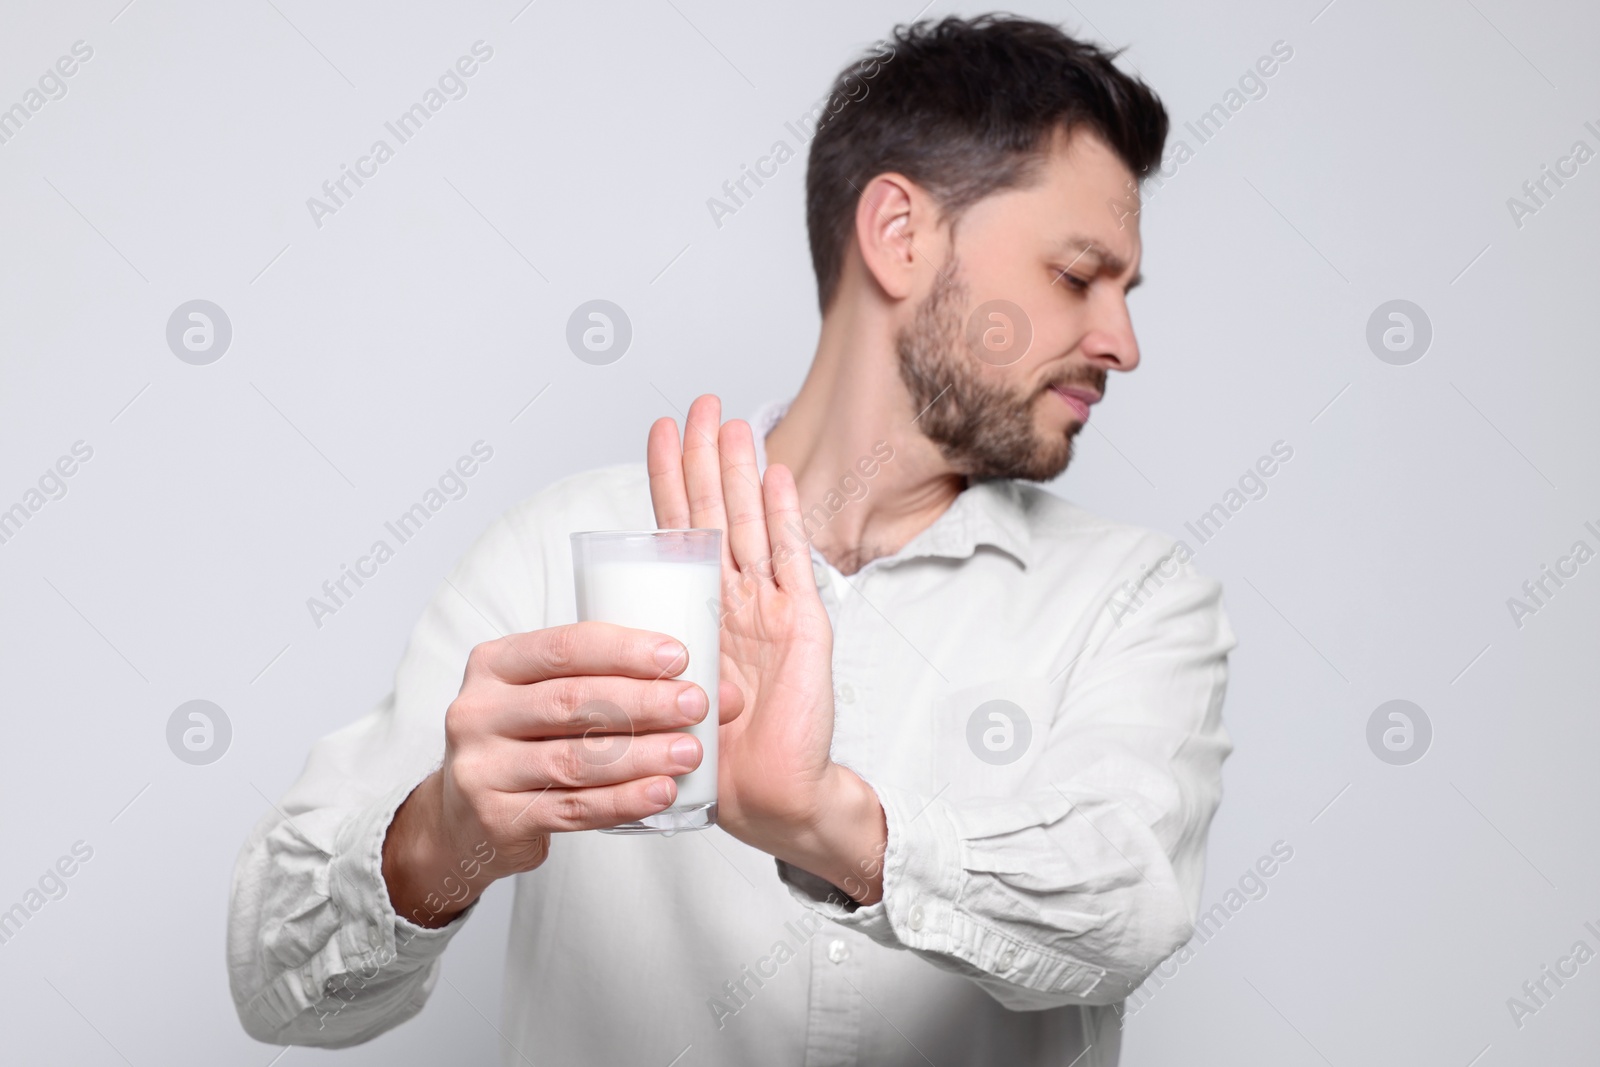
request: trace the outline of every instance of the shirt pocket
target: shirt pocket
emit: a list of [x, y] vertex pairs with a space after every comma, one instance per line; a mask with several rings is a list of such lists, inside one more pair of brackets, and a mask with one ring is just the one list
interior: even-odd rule
[[1019, 676], [1011, 678], [990, 680], [946, 694], [934, 702], [932, 745], [933, 790], [944, 789], [941, 799], [1007, 798], [1020, 792], [1029, 772], [1038, 761], [1054, 715], [1051, 684], [1045, 677]]

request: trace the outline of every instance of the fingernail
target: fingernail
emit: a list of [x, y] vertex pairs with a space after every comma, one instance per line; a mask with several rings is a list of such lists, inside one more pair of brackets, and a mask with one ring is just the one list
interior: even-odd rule
[[674, 789], [665, 779], [656, 779], [647, 786], [647, 796], [654, 803], [665, 806], [673, 801]]
[[677, 698], [677, 703], [681, 711], [695, 721], [702, 717], [707, 709], [702, 692], [697, 686], [691, 686], [680, 693]]
[[669, 670], [678, 664], [685, 656], [685, 650], [679, 642], [669, 641], [658, 646], [655, 653], [655, 659], [659, 667], [664, 670]]
[[698, 765], [700, 758], [700, 745], [692, 736], [684, 735], [673, 742], [668, 749], [674, 764], [688, 768], [692, 768]]

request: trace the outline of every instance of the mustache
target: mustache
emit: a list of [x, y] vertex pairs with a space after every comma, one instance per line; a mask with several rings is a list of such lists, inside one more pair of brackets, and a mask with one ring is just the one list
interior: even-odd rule
[[1092, 389], [1103, 397], [1106, 391], [1107, 371], [1097, 368], [1090, 368], [1086, 371], [1067, 374], [1051, 380], [1042, 387], [1041, 392], [1054, 388], [1078, 387]]

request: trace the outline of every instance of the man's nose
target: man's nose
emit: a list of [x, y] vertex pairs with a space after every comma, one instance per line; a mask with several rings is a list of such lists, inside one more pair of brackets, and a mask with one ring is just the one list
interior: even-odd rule
[[1091, 319], [1081, 347], [1092, 362], [1106, 370], [1131, 371], [1138, 366], [1140, 359], [1139, 349], [1133, 328], [1125, 294], [1115, 289], [1102, 290], [1091, 304]]

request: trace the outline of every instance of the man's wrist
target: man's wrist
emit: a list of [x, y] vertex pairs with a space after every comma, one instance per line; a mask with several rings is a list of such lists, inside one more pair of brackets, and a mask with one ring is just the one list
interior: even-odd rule
[[495, 850], [485, 842], [464, 850], [452, 847], [443, 829], [443, 773], [437, 771], [421, 782], [398, 808], [386, 834], [382, 856], [382, 873], [395, 914], [423, 928], [439, 928], [447, 924], [473, 904], [492, 880], [488, 865], [495, 857]]
[[825, 880], [862, 907], [874, 904], [882, 897], [884, 855], [887, 847], [887, 819], [875, 791], [858, 773], [835, 763], [830, 769], [824, 810], [808, 832], [797, 837], [779, 858]]

